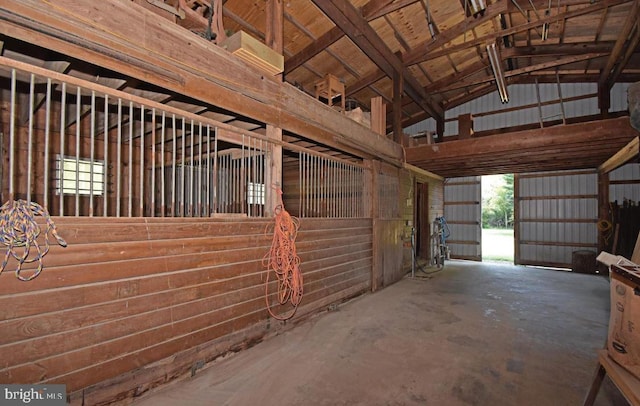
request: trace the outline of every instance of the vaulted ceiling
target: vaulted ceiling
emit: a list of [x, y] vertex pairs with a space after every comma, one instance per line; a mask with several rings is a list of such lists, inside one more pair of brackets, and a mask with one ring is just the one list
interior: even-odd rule
[[[471, 16], [472, 1], [451, 0], [281, 0], [284, 4], [284, 47], [285, 63], [284, 80], [313, 93], [315, 83], [328, 73], [335, 75], [346, 85], [347, 97], [365, 108], [369, 107], [371, 97], [382, 96], [387, 105], [387, 111], [392, 114], [394, 72], [403, 72], [404, 94], [402, 100], [402, 126], [414, 123], [496, 90], [494, 75], [487, 55], [486, 44], [495, 42], [499, 49], [507, 83], [562, 82], [597, 82], [602, 89], [608, 89], [617, 81], [640, 81], [640, 62], [638, 18], [639, 0], [486, 0], [486, 10]], [[228, 0], [224, 1], [223, 17], [224, 29], [232, 31], [244, 30], [260, 40], [265, 38], [266, 9], [264, 0]], [[207, 0], [190, 0], [182, 4], [206, 14], [205, 8], [211, 3]], [[429, 28], [429, 20], [435, 30], [433, 37]], [[543, 40], [543, 32], [547, 29], [547, 37]]]

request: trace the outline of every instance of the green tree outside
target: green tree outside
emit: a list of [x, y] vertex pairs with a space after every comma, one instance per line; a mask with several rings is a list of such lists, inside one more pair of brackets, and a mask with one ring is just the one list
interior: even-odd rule
[[483, 191], [483, 196], [482, 203], [483, 207], [482, 214], [482, 228], [512, 228], [514, 221], [513, 205], [514, 199], [513, 187], [514, 183], [514, 174], [505, 174], [493, 184], [492, 190]]

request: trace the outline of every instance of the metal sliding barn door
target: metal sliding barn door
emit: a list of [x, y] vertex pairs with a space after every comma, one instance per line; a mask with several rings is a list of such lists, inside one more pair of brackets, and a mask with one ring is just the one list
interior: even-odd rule
[[450, 230], [450, 236], [447, 242], [450, 248], [452, 258], [481, 261], [481, 237], [482, 233], [481, 224], [481, 177], [471, 177], [449, 178], [444, 181], [444, 214]]
[[515, 176], [514, 184], [515, 250], [515, 264], [571, 268], [572, 264], [572, 252], [580, 250], [597, 251], [598, 182], [596, 171], [592, 170], [571, 171], [521, 174]]

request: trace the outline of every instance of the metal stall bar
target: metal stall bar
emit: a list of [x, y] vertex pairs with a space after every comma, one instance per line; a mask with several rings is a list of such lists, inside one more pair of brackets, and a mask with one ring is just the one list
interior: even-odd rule
[[206, 217], [209, 217], [211, 214], [211, 144], [210, 140], [211, 136], [211, 129], [209, 125], [207, 125], [207, 142], [206, 165], [206, 196], [207, 194], [206, 201]]
[[198, 179], [197, 198], [197, 217], [203, 217], [202, 211], [204, 206], [202, 201], [203, 199], [202, 193], [203, 183], [202, 175], [203, 167], [202, 163], [203, 159], [203, 146], [202, 123], [199, 121], [198, 134], [199, 132], [198, 153], [199, 157], [198, 161], [198, 165], [199, 169], [197, 173], [198, 173]]
[[300, 217], [304, 217], [303, 210], [303, 195], [302, 191], [303, 181], [303, 153], [301, 152], [299, 153], [298, 166], [298, 180], [299, 184], [298, 193], [298, 212], [300, 216]]
[[333, 202], [333, 213], [332, 217], [336, 218], [340, 216], [340, 195], [341, 189], [339, 181], [340, 179], [340, 167], [341, 163], [335, 161], [332, 163], [333, 183], [333, 190], [332, 194], [333, 194], [332, 198]]
[[189, 196], [188, 205], [189, 203], [188, 214], [190, 216], [194, 216], [194, 168], [195, 164], [194, 159], [194, 121], [195, 120], [191, 119], [190, 132], [190, 153], [189, 176]]
[[75, 216], [79, 216], [80, 210], [80, 197], [79, 184], [80, 175], [79, 171], [80, 165], [80, 150], [81, 144], [80, 140], [81, 132], [81, 87], [77, 85], [76, 96], [76, 117], [75, 124], [76, 128], [75, 143], [76, 147], [75, 162]]
[[243, 132], [242, 137], [241, 155], [240, 164], [240, 181], [238, 187], [238, 200], [239, 204], [238, 207], [238, 211], [242, 213], [243, 212], [242, 203], [245, 200], [244, 197], [246, 193], [246, 176], [247, 178], [245, 160], [246, 159], [245, 154], [245, 149], [246, 143], [245, 139], [245, 135]]
[[15, 171], [15, 151], [16, 147], [15, 140], [15, 117], [16, 95], [16, 70], [12, 68], [11, 75], [11, 87], [10, 120], [9, 156], [9, 200], [15, 200], [15, 185], [14, 181]]
[[218, 200], [219, 196], [218, 179], [219, 174], [218, 155], [218, 147], [217, 126], [214, 130], [214, 146], [213, 167], [214, 165], [213, 172], [213, 194], [212, 198], [213, 202], [213, 213], [219, 213], [219, 207]]
[[172, 179], [171, 186], [171, 216], [174, 217], [176, 216], [176, 175], [177, 139], [176, 116], [177, 115], [173, 114], [172, 121], [173, 126], [172, 153], [172, 170], [171, 175]]
[[144, 179], [145, 157], [146, 144], [145, 141], [145, 106], [141, 104], [140, 109], [140, 168], [139, 173], [140, 177], [139, 186], [139, 214], [142, 218], [144, 215]]
[[314, 155], [314, 161], [312, 170], [313, 170], [313, 209], [313, 217], [318, 217], [319, 198], [318, 197], [319, 173], [318, 168], [320, 157]]
[[160, 207], [161, 211], [161, 217], [166, 217], [166, 196], [165, 198], [166, 189], [165, 178], [166, 174], [165, 163], [165, 146], [166, 124], [166, 114], [163, 110], [162, 115], [161, 142], [161, 177], [160, 175], [161, 183], [161, 194], [160, 192], [161, 203]]
[[186, 145], [186, 120], [183, 116], [181, 119], [182, 124], [181, 127], [181, 168], [180, 191], [179, 199], [180, 201], [180, 210], [179, 217], [184, 217], [185, 215], [185, 167]]
[[118, 98], [118, 116], [117, 120], [118, 124], [117, 134], [116, 157], [117, 164], [116, 165], [116, 208], [116, 217], [121, 217], [121, 194], [122, 160], [122, 152], [121, 148], [122, 144], [122, 99]]
[[46, 209], [50, 211], [49, 202], [49, 165], [50, 157], [49, 153], [50, 145], [51, 104], [52, 82], [48, 77], [47, 82], [45, 108], [45, 133], [44, 168], [43, 191], [43, 204]]
[[34, 102], [35, 76], [33, 73], [30, 75], [30, 79], [29, 110], [29, 118], [27, 148], [27, 181], [26, 200], [31, 203], [31, 191], [32, 175], [33, 171], [32, 168], [33, 160], [32, 156], [33, 152], [33, 116]]
[[156, 215], [155, 197], [156, 191], [156, 129], [157, 131], [156, 122], [156, 109], [152, 107], [151, 114], [151, 125], [152, 129], [151, 136], [151, 161], [150, 196], [150, 210], [149, 217], [155, 217]]
[[91, 96], [91, 107], [90, 122], [91, 126], [90, 133], [90, 173], [89, 180], [90, 178], [89, 187], [89, 216], [92, 217], [94, 216], [94, 168], [95, 146], [95, 132], [96, 118], [95, 114], [96, 100], [96, 96], [95, 91], [92, 91]]
[[66, 83], [64, 82], [62, 83], [61, 98], [60, 130], [60, 136], [59, 171], [58, 175], [59, 189], [59, 216], [64, 216], [64, 193], [63, 189], [64, 169], [65, 144], [66, 122]]
[[[252, 153], [251, 137], [248, 137], [248, 143], [246, 144], [247, 152], [246, 158], [241, 161], [247, 161], [245, 166], [244, 176], [243, 176], [246, 180], [246, 187], [244, 190], [246, 194], [246, 198], [244, 200], [244, 210], [246, 210], [247, 217], [251, 217], [252, 213], [251, 208], [251, 195], [249, 192], [249, 187], [252, 183], [252, 169], [251, 165]], [[243, 136], [243, 157], [245, 147], [244, 134]]]
[[306, 154], [302, 150], [299, 154], [298, 166], [299, 166], [298, 170], [299, 174], [299, 213], [300, 217], [305, 217], [305, 201], [304, 190], [303, 188], [305, 184], [304, 179], [305, 181], [305, 158]]
[[133, 102], [129, 102], [129, 144], [128, 181], [128, 211], [127, 216], [132, 218], [133, 204], [133, 149], [134, 117], [134, 111]]
[[109, 134], [109, 97], [106, 93], [104, 96], [104, 110], [103, 151], [104, 166], [103, 171], [103, 217], [106, 217], [108, 213], [108, 193], [109, 185], [108, 181], [109, 177], [108, 153], [109, 139], [108, 132]]

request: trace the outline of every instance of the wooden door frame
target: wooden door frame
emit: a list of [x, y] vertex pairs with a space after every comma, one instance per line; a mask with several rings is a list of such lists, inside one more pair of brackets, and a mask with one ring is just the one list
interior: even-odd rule
[[416, 258], [429, 259], [430, 245], [430, 232], [429, 209], [429, 184], [425, 182], [420, 182], [416, 181], [415, 186], [415, 208], [414, 217]]

